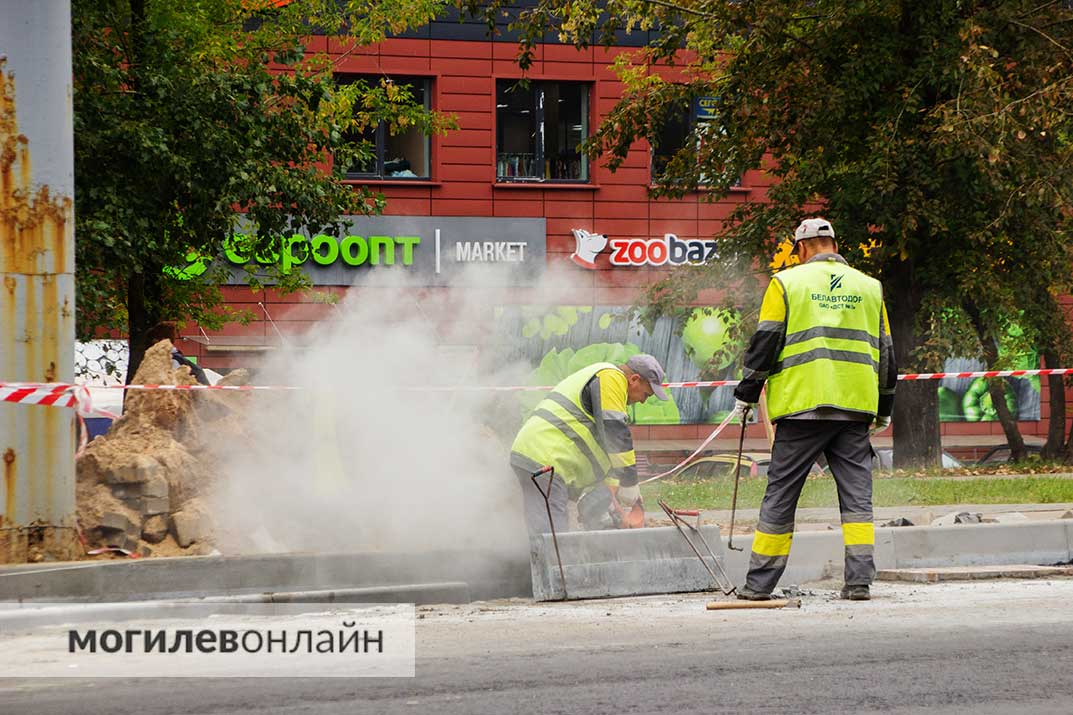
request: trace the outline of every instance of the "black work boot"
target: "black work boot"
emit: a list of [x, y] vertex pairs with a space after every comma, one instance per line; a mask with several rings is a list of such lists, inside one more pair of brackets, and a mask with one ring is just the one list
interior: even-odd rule
[[744, 586], [737, 590], [737, 597], [739, 600], [758, 601], [768, 601], [772, 598], [770, 593], [763, 593], [754, 591], [745, 586]]
[[870, 589], [868, 585], [845, 585], [841, 591], [841, 598], [856, 601], [865, 601], [870, 600]]

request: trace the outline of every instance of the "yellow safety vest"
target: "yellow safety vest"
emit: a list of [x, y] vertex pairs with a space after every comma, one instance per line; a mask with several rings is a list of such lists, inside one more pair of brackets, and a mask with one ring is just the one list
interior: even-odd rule
[[586, 367], [565, 378], [538, 404], [517, 435], [512, 446], [511, 463], [533, 471], [549, 464], [555, 468], [555, 473], [569, 485], [580, 489], [604, 478], [612, 467], [611, 459], [597, 440], [594, 418], [582, 405], [581, 393], [586, 384], [601, 370], [618, 368], [610, 363], [598, 363]]
[[814, 261], [780, 272], [775, 277], [783, 286], [787, 312], [785, 341], [767, 382], [768, 408], [772, 419], [804, 413], [820, 407], [828, 407], [875, 416], [878, 405], [879, 346], [882, 310], [882, 287], [878, 281], [838, 261]]

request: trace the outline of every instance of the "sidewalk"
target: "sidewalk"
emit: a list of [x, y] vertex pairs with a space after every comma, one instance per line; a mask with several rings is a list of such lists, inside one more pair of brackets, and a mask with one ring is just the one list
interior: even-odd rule
[[[1053, 503], [1049, 504], [986, 504], [982, 505], [966, 504], [880, 507], [874, 510], [874, 519], [877, 526], [898, 518], [906, 518], [917, 526], [929, 526], [934, 520], [951, 513], [967, 512], [1010, 522], [1022, 520], [1013, 514], [1022, 514], [1025, 521], [1045, 521], [1061, 519], [1068, 513], [1068, 519], [1073, 519], [1073, 503]], [[825, 508], [801, 508], [796, 511], [796, 531], [824, 530], [829, 526], [837, 527], [841, 524], [838, 507]], [[735, 533], [739, 533], [739, 526], [754, 527], [759, 518], [759, 508], [737, 509], [735, 520]], [[701, 515], [703, 522], [730, 525], [731, 510], [702, 510]], [[663, 511], [649, 511], [646, 512], [646, 519], [661, 523], [668, 520]]]

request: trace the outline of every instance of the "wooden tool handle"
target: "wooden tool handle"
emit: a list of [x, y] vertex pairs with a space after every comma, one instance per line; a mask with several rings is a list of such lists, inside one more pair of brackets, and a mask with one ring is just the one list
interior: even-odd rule
[[707, 604], [706, 610], [758, 609], [774, 609], [790, 607], [795, 608], [800, 608], [801, 604], [799, 599], [776, 599], [765, 601], [748, 601], [744, 600], [728, 601], [712, 601]]

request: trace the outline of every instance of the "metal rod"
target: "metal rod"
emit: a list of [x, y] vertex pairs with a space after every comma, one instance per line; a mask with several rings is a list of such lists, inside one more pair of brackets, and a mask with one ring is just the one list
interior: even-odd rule
[[734, 487], [732, 499], [732, 509], [728, 547], [730, 550], [743, 551], [741, 547], [734, 547], [733, 542], [734, 530], [738, 492], [738, 488], [740, 479], [740, 470], [746, 427], [747, 413], [742, 415], [741, 422], [741, 427], [734, 478]]
[[[659, 499], [658, 504], [668, 516], [710, 575], [715, 585], [726, 595], [731, 595], [736, 592], [736, 588], [716, 556], [700, 531], [700, 514], [696, 512], [698, 522], [696, 527], [684, 520], [679, 512], [670, 508], [663, 499]], [[707, 561], [697, 548], [690, 537], [682, 528], [683, 524], [695, 533], [708, 552], [714, 564], [719, 571], [719, 575], [708, 565]]]
[[262, 302], [258, 302], [258, 304], [262, 309], [269, 322], [277, 334], [281, 341], [281, 344], [287, 345], [287, 340], [278, 328], [275, 322], [265, 306]]
[[[550, 494], [553, 478], [554, 480], [554, 467], [550, 465], [542, 468], [531, 475], [531, 479], [542, 496], [544, 500], [559, 570], [563, 594], [562, 600], [566, 600], [567, 596], [567, 591], [563, 566], [561, 560], [556, 531], [550, 508]], [[546, 492], [540, 488], [537, 477], [548, 473], [548, 487]]]

